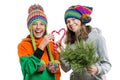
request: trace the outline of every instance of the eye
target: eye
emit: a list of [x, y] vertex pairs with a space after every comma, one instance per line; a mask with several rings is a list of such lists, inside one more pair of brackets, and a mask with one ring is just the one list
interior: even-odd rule
[[37, 25], [37, 23], [33, 23], [32, 25], [35, 26], [33, 25]]
[[70, 20], [68, 20], [67, 19], [66, 24], [69, 24], [70, 22]]
[[67, 24], [71, 21], [66, 21], [66, 25]]
[[40, 23], [40, 25], [46, 25], [44, 23]]

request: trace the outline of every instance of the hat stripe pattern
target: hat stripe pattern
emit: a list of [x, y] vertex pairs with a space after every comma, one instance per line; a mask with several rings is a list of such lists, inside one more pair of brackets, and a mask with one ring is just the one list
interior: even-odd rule
[[[29, 26], [34, 22], [37, 20], [39, 20], [45, 24], [46, 26], [47, 24], [47, 19], [46, 15], [45, 15], [43, 10], [40, 8], [39, 10], [39, 6], [35, 5], [31, 7], [29, 11], [30, 13], [29, 14], [27, 20], [27, 25], [29, 29], [30, 27]], [[37, 8], [38, 6], [38, 10]], [[34, 9], [35, 7], [35, 11]], [[30, 12], [30, 11], [31, 11], [32, 12]]]
[[[76, 6], [72, 6], [68, 8], [68, 9], [65, 13], [65, 18], [64, 16], [65, 20], [66, 23], [67, 18], [74, 18], [78, 19], [83, 23], [87, 23], [91, 21], [91, 17], [90, 16], [92, 12], [92, 7], [84, 6], [78, 5], [74, 5]], [[79, 13], [79, 17], [78, 15]], [[70, 17], [70, 15], [71, 15], [71, 16]]]
[[45, 24], [47, 24], [47, 22], [44, 16], [41, 16], [37, 15], [32, 17], [28, 20], [28, 24], [26, 25], [30, 26], [30, 24], [31, 24], [37, 20], [39, 20]]
[[71, 9], [67, 11], [65, 15], [65, 20], [68, 18], [75, 18], [80, 19], [81, 14], [77, 11], [73, 9]]
[[89, 16], [92, 12], [92, 8], [91, 7], [83, 6], [75, 6], [75, 10], [79, 11], [80, 12], [82, 13], [80, 14], [89, 14]]

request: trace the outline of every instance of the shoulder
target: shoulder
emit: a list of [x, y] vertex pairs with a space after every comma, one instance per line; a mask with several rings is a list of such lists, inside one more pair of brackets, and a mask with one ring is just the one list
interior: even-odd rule
[[93, 27], [90, 33], [91, 34], [97, 34], [98, 35], [102, 33], [100, 29], [95, 27], [94, 29]]
[[29, 38], [23, 38], [19, 44], [17, 45], [19, 46], [21, 46], [26, 45], [24, 46], [31, 44], [31, 39]]
[[102, 37], [102, 31], [98, 28], [94, 27], [96, 28], [92, 28], [92, 29], [88, 36], [88, 39], [93, 39], [91, 40], [95, 39], [94, 40], [101, 38], [99, 37]]

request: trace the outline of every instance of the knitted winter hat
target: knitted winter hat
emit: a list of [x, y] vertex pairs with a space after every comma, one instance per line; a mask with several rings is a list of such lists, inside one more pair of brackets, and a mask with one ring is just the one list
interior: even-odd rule
[[94, 8], [91, 7], [78, 5], [74, 5], [76, 6], [72, 6], [67, 9], [64, 16], [65, 20], [66, 23], [66, 19], [69, 18], [74, 18], [78, 19], [83, 23], [89, 23], [91, 20], [90, 14], [92, 13], [92, 9]]
[[[32, 29], [32, 25], [31, 24], [38, 20], [39, 20], [45, 24], [47, 27], [47, 18], [45, 14], [44, 15], [44, 11], [42, 7], [42, 6], [34, 4], [35, 5], [31, 5], [28, 10], [28, 15], [29, 13], [27, 20], [27, 24], [28, 28], [30, 31], [30, 36], [32, 40], [32, 44], [35, 51], [36, 49], [35, 37], [34, 37], [31, 27]], [[46, 29], [47, 31], [47, 28]]]
[[30, 30], [30, 28], [31, 24], [37, 20], [39, 20], [45, 24], [46, 26], [47, 24], [47, 18], [45, 14], [44, 15], [44, 11], [42, 7], [42, 6], [34, 4], [35, 5], [31, 5], [28, 10], [28, 15], [29, 13], [27, 20], [27, 25]]

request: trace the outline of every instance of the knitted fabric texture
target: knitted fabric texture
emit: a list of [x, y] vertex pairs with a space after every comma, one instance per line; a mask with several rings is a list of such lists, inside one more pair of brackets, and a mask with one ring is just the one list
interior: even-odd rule
[[29, 14], [27, 20], [27, 25], [29, 29], [31, 25], [31, 24], [36, 21], [39, 20], [42, 22], [46, 25], [47, 25], [47, 18], [45, 14], [44, 15], [44, 11], [42, 7], [42, 6], [34, 4], [35, 5], [31, 5], [29, 8], [28, 13]]
[[[28, 73], [32, 70], [36, 70], [32, 68], [37, 68], [37, 67], [40, 62], [38, 61], [31, 61], [31, 57], [26, 57], [29, 56], [33, 56], [31, 55], [35, 56], [33, 54], [34, 52], [33, 47], [31, 43], [31, 38], [27, 38], [23, 39], [23, 40], [18, 46], [18, 54], [19, 58], [23, 58], [25, 55], [25, 61], [24, 59], [21, 63], [25, 64], [22, 66], [23, 70], [23, 71], [27, 69], [28, 71], [25, 72]], [[43, 60], [44, 60], [45, 64], [47, 65], [49, 62], [49, 58], [48, 53], [46, 48], [45, 47], [44, 52], [40, 60], [40, 61]], [[59, 54], [58, 53], [54, 53], [54, 48], [53, 44], [54, 46], [53, 42], [50, 42], [51, 50], [53, 57], [55, 60], [59, 60]], [[37, 78], [33, 80], [52, 80], [50, 79], [45, 79], [48, 77], [50, 77], [46, 75], [45, 77], [47, 77], [44, 79], [42, 79], [38, 77], [39, 75], [35, 73], [35, 75], [33, 75]], [[40, 38], [35, 40], [36, 44], [37, 48], [42, 41], [43, 39], [43, 37]], [[56, 80], [60, 80], [60, 76], [61, 76], [60, 70], [59, 70], [55, 73], [56, 79]], [[30, 64], [26, 66], [23, 66], [27, 64]], [[34, 64], [33, 65], [35, 66], [32, 66], [32, 64], [33, 62]], [[41, 73], [38, 74], [43, 75]], [[34, 79], [29, 79], [32, 80]], [[35, 58], [37, 58], [36, 56]], [[38, 58], [37, 60], [39, 60]], [[44, 76], [42, 77], [44, 78]]]
[[78, 5], [72, 6], [67, 9], [64, 16], [65, 20], [66, 23], [67, 18], [74, 18], [78, 19], [83, 23], [89, 23], [91, 21], [91, 17], [90, 16], [92, 12], [93, 7], [92, 9], [92, 7]]

